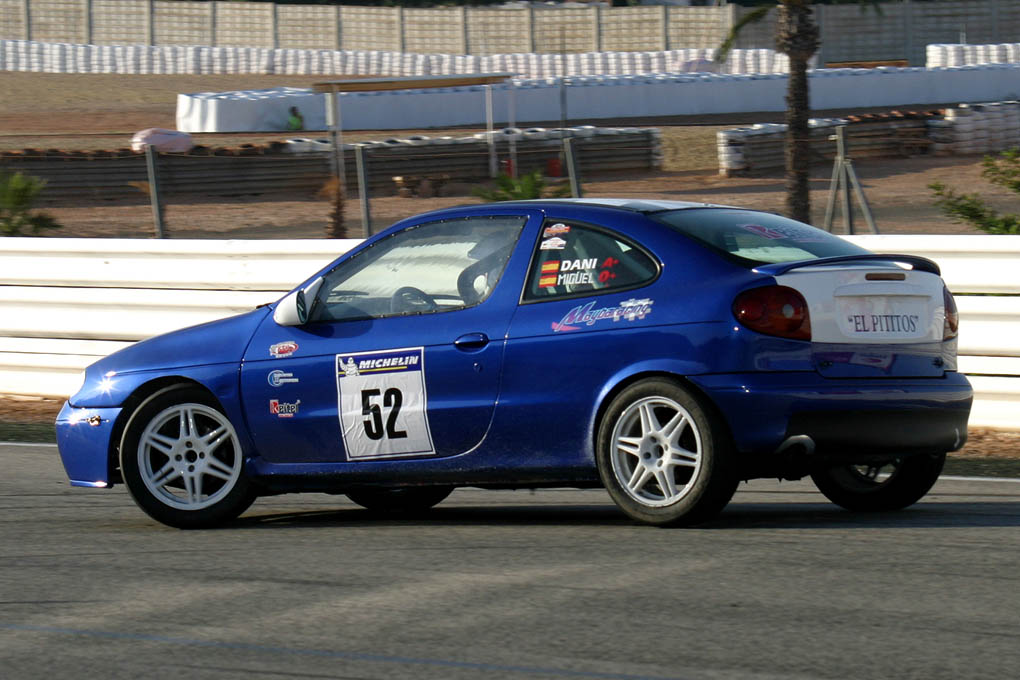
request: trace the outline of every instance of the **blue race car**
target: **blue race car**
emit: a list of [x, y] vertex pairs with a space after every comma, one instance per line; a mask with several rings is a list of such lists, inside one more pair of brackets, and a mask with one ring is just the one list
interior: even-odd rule
[[933, 261], [910, 255], [876, 255], [816, 228], [772, 214], [706, 204], [616, 199], [511, 202], [447, 209], [404, 220], [348, 252], [277, 302], [247, 313], [145, 340], [94, 363], [56, 421], [60, 454], [72, 484], [97, 488], [123, 482], [139, 506], [158, 521], [181, 528], [211, 526], [237, 518], [259, 495], [304, 491], [337, 493], [375, 511], [420, 511], [441, 502], [455, 488], [605, 487], [624, 514], [653, 525], [692, 525], [714, 517], [729, 502], [740, 479], [811, 477], [825, 497], [852, 511], [896, 510], [917, 502], [936, 482], [948, 453], [964, 445], [973, 390], [956, 368], [958, 311]]

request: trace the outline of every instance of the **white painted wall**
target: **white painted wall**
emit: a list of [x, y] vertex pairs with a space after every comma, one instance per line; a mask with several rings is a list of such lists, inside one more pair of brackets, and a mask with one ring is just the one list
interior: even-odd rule
[[[258, 304], [273, 301], [359, 242], [355, 240], [265, 240], [257, 241], [4, 238], [0, 240], [0, 394], [64, 397], [73, 389], [76, 375], [87, 365], [132, 342], [167, 331], [246, 311]], [[1020, 296], [1020, 278], [1015, 274], [1020, 257], [1020, 236], [931, 236], [863, 235], [845, 237], [873, 251], [924, 255], [939, 263], [948, 286], [956, 295], [961, 314], [960, 365], [976, 389], [972, 426], [1020, 430]]]

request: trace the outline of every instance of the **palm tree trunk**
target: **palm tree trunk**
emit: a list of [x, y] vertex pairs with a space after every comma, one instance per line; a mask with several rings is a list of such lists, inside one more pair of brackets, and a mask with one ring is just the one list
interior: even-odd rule
[[786, 211], [788, 216], [799, 221], [810, 222], [810, 197], [809, 190], [810, 168], [810, 130], [808, 124], [810, 113], [806, 60], [790, 57], [790, 69], [786, 99], [787, 108], [786, 113], [787, 135], [785, 147]]
[[810, 220], [809, 175], [810, 171], [810, 142], [808, 122], [810, 114], [807, 73], [808, 62], [819, 46], [819, 31], [813, 20], [810, 0], [780, 0], [777, 19], [776, 40], [777, 49], [789, 57], [790, 69], [786, 102], [787, 137], [785, 154], [786, 166], [787, 214], [794, 219], [806, 222]]

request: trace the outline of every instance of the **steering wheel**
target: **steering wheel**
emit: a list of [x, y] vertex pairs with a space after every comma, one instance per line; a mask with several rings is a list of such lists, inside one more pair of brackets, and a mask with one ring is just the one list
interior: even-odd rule
[[404, 286], [395, 291], [391, 299], [391, 312], [395, 313], [418, 312], [430, 312], [436, 310], [438, 306], [434, 298], [427, 293], [413, 286]]

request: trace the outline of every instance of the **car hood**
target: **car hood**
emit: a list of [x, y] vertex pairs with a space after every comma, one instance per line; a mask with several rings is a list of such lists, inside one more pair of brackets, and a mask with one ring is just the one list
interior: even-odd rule
[[121, 374], [139, 371], [166, 370], [213, 364], [239, 362], [256, 328], [271, 311], [270, 307], [262, 307], [246, 313], [174, 331], [142, 341], [111, 354], [88, 368], [90, 374], [105, 374], [111, 371]]

